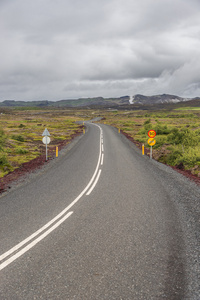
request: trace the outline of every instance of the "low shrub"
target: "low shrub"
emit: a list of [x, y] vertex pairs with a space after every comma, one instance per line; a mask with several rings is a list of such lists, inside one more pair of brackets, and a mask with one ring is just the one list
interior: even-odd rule
[[152, 129], [156, 131], [156, 135], [167, 135], [169, 134], [171, 130], [170, 129], [167, 125], [163, 125], [159, 123], [155, 124], [157, 125], [152, 125], [152, 122], [151, 124], [150, 119], [149, 119], [145, 121], [143, 125], [144, 127], [140, 130], [140, 134], [146, 134], [147, 136], [148, 131]]
[[12, 137], [11, 138], [17, 141], [24, 142], [25, 140], [23, 136], [19, 135], [12, 135]]
[[152, 127], [153, 127], [151, 123], [151, 119], [149, 119], [145, 121], [144, 120], [143, 127], [139, 132], [139, 134], [143, 134], [141, 135], [146, 134], [147, 134], [150, 129], [152, 129]]
[[178, 128], [173, 128], [168, 136], [168, 142], [172, 144], [177, 145], [181, 144], [186, 147], [192, 147], [197, 146], [200, 141], [200, 139], [196, 132], [191, 130], [187, 128], [181, 129], [183, 130], [178, 130]]
[[175, 166], [176, 165], [182, 165], [185, 169], [189, 169], [195, 166], [195, 165], [199, 165], [200, 167], [200, 151], [199, 146], [187, 148], [187, 151], [185, 151], [184, 147], [181, 146], [183, 145], [179, 145], [175, 146], [172, 146], [168, 147], [168, 150], [170, 150], [170, 153], [163, 156], [158, 160], [169, 165]]
[[160, 137], [159, 135], [155, 137], [156, 143], [154, 146], [154, 148], [158, 148], [162, 146], [167, 143], [167, 137], [165, 135], [161, 136]]
[[180, 149], [176, 148], [174, 148], [165, 158], [165, 162], [169, 165], [175, 166], [175, 165], [179, 164], [179, 160], [182, 155], [182, 151]]
[[123, 130], [126, 131], [133, 131], [133, 128], [129, 127], [124, 127]]
[[157, 135], [168, 135], [170, 132], [170, 130], [167, 125], [156, 124], [158, 125], [154, 126], [153, 127], [153, 128], [156, 132]]
[[0, 128], [0, 148], [4, 146], [6, 140], [6, 136], [3, 130], [3, 129]]
[[8, 162], [6, 154], [0, 153], [0, 167], [7, 166], [8, 164]]
[[200, 165], [200, 154], [199, 147], [190, 147], [190, 148], [183, 152], [176, 160], [176, 164], [181, 164], [181, 163], [187, 168], [185, 169], [193, 167], [196, 165]]
[[145, 121], [144, 122], [143, 126], [144, 124], [144, 126], [151, 123], [151, 119], [150, 118], [148, 119]]
[[20, 147], [18, 148], [16, 148], [15, 151], [16, 154], [25, 154], [29, 152], [28, 150]]
[[17, 127], [22, 128], [27, 127], [23, 124], [21, 124]]

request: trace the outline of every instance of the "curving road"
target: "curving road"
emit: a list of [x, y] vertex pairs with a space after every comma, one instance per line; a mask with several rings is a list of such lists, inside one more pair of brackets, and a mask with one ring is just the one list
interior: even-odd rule
[[141, 155], [140, 151], [122, 135], [109, 126], [88, 123], [86, 133], [60, 154], [59, 158], [55, 160], [4, 195], [0, 199], [0, 299], [93, 299], [168, 299], [200, 299], [199, 235], [200, 231], [200, 188], [170, 168]]

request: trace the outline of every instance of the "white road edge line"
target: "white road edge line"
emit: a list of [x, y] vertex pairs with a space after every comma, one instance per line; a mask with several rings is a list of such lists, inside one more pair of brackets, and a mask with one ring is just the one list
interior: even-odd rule
[[104, 153], [102, 153], [101, 164], [102, 165], [103, 165], [104, 157]]
[[7, 266], [22, 255], [33, 247], [39, 242], [43, 239], [50, 233], [54, 230], [62, 223], [73, 214], [73, 212], [69, 212], [68, 214], [61, 219], [49, 229], [46, 231], [36, 239], [30, 243], [29, 244], [14, 255], [5, 261], [1, 264], [0, 265], [0, 270], [1, 270]]
[[[99, 156], [96, 168], [94, 173], [90, 181], [86, 187], [85, 188], [74, 201], [72, 201], [70, 205], [69, 205], [55, 217], [50, 221], [38, 230], [18, 244], [12, 248], [1, 255], [0, 256], [0, 261], [1, 261], [5, 258], [10, 255], [17, 250], [27, 243], [42, 232], [46, 229], [58, 219], [68, 211], [71, 207], [75, 205], [86, 192], [90, 187], [98, 171], [100, 163], [101, 155], [101, 138], [100, 141], [100, 145]], [[92, 124], [94, 125], [98, 127], [99, 127], [101, 134], [102, 132], [102, 130], [100, 126], [96, 124]]]
[[96, 185], [98, 181], [101, 174], [101, 169], [100, 169], [98, 174], [92, 186], [88, 192], [86, 194], [87, 196], [90, 195], [91, 191], [92, 192]]

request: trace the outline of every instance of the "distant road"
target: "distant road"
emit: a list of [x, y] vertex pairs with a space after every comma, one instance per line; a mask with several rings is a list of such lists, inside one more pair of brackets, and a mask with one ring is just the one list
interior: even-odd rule
[[199, 262], [200, 252], [200, 188], [172, 169], [142, 155], [136, 147], [115, 129], [106, 125], [100, 125], [86, 122], [86, 133], [64, 154], [49, 164], [25, 182], [0, 198], [0, 299], [53, 299], [92, 299], [137, 299], [200, 299], [200, 266]]

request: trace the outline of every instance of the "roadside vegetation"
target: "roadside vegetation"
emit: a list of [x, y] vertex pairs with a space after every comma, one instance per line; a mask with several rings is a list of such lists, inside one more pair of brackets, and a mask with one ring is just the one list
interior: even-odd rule
[[45, 153], [45, 146], [42, 142], [42, 134], [45, 128], [48, 128], [51, 135], [51, 142], [48, 146], [49, 152], [54, 153], [57, 146], [61, 145], [63, 142], [68, 143], [76, 133], [82, 133], [82, 126], [74, 122], [82, 119], [81, 112], [73, 113], [70, 111], [36, 110], [25, 110], [8, 110], [5, 112], [0, 114], [0, 177], [2, 177], [19, 167], [24, 163], [29, 161]]
[[31, 108], [27, 109], [10, 109], [0, 115], [0, 178], [17, 168], [25, 162], [27, 162], [45, 153], [45, 146], [42, 142], [42, 133], [47, 127], [51, 135], [51, 142], [47, 147], [54, 153], [57, 146], [61, 145], [63, 141], [65, 144], [70, 142], [75, 133], [80, 133], [83, 131], [82, 126], [75, 122], [89, 120], [99, 117], [103, 119], [99, 122], [115, 127], [132, 139], [140, 149], [143, 143], [145, 146], [145, 153], [149, 156], [150, 148], [147, 142], [149, 138], [147, 134], [150, 129], [154, 129], [157, 133], [155, 139], [157, 143], [153, 147], [153, 158], [161, 162], [172, 166], [176, 166], [181, 169], [189, 170], [195, 175], [200, 177], [200, 109], [194, 108], [155, 111], [135, 110], [126, 111], [114, 110], [86, 109], [79, 110], [77, 109], [35, 109]]
[[161, 162], [172, 166], [176, 166], [181, 169], [189, 170], [200, 178], [200, 113], [199, 108], [197, 109], [193, 108], [192, 110], [188, 110], [180, 111], [182, 110], [150, 112], [140, 111], [114, 111], [103, 114], [104, 118], [103, 122], [119, 129], [132, 138], [139, 147], [144, 144], [146, 149], [146, 153], [149, 153], [148, 136], [148, 132], [151, 128], [156, 131], [156, 138], [155, 136], [156, 143], [153, 147], [153, 158]]

